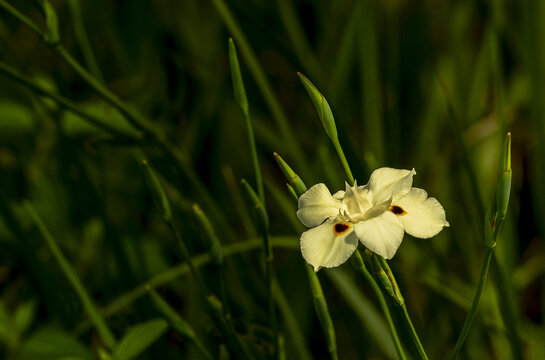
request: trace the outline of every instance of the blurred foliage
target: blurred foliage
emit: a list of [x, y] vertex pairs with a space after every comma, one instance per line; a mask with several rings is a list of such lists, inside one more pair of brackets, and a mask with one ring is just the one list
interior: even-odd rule
[[[64, 96], [81, 109], [127, 135], [114, 135], [89, 123], [59, 103], [8, 77], [0, 76], [0, 355], [8, 359], [51, 359], [130, 358], [155, 359], [200, 358], [199, 349], [168, 326], [144, 290], [147, 282], [192, 326], [197, 337], [214, 357], [226, 356], [222, 340], [183, 261], [178, 245], [156, 209], [139, 163], [145, 158], [154, 166], [170, 200], [173, 220], [208, 285], [215, 294], [221, 292], [217, 268], [209, 264], [205, 234], [191, 208], [196, 202], [208, 216], [223, 247], [227, 298], [237, 332], [258, 358], [265, 358], [272, 346], [260, 241], [252, 205], [240, 188], [240, 178], [255, 182], [244, 118], [236, 104], [230, 76], [227, 39], [232, 36], [237, 46], [264, 182], [277, 282], [275, 302], [287, 358], [329, 358], [297, 243], [303, 228], [295, 217], [296, 206], [272, 154], [278, 151], [309, 186], [322, 181], [335, 190], [344, 187], [344, 171], [295, 72], [304, 73], [327, 98], [336, 120], [340, 140], [356, 179], [363, 184], [375, 167], [386, 166], [418, 170], [414, 183], [442, 202], [451, 226], [432, 240], [406, 238], [392, 264], [414, 322], [430, 358], [442, 358], [453, 348], [470, 306], [485, 251], [482, 229], [486, 206], [493, 195], [503, 137], [508, 130], [513, 134], [513, 191], [502, 238], [498, 244], [477, 317], [460, 357], [466, 359], [544, 358], [545, 221], [545, 3], [513, 0], [409, 1], [225, 0], [239, 28], [235, 33], [215, 1], [141, 1], [17, 0], [9, 3], [47, 32], [48, 44], [4, 9], [0, 8], [0, 59], [50, 92]], [[396, 352], [370, 286], [347, 264], [318, 272], [335, 328], [340, 359], [393, 357]], [[54, 36], [100, 82], [144, 116], [182, 152], [190, 165], [182, 170], [150, 136], [141, 137], [119, 109], [107, 102], [55, 51]], [[120, 343], [109, 351], [93, 327], [78, 297], [22, 204], [23, 198], [31, 201]], [[295, 315], [297, 335], [285, 316], [288, 309]], [[400, 332], [408, 353], [415, 354], [407, 334]], [[263, 95], [268, 84], [273, 100]]]

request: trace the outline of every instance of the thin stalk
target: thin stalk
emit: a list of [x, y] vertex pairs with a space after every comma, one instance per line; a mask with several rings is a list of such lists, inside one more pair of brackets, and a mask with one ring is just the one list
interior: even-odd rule
[[477, 308], [484, 288], [489, 267], [491, 259], [493, 255], [495, 247], [487, 247], [487, 251], [485, 257], [481, 271], [479, 282], [476, 290], [470, 310], [467, 316], [453, 351], [451, 354], [450, 359], [453, 360], [457, 357], [467, 337], [473, 321], [475, 317]]
[[380, 256], [376, 255], [373, 255], [371, 260], [377, 262], [379, 267], [384, 270], [387, 276], [388, 280], [392, 287], [393, 296], [395, 300], [395, 303], [401, 310], [403, 320], [408, 328], [412, 340], [418, 351], [419, 355], [422, 359], [428, 359], [427, 355], [409, 315], [406, 305], [400, 290], [398, 286], [394, 276], [386, 260]]
[[104, 343], [109, 349], [113, 349], [116, 345], [116, 341], [115, 337], [100, 314], [75, 271], [70, 264], [65, 258], [53, 237], [29, 201], [25, 201], [24, 204], [27, 211], [39, 229], [47, 244], [54, 256], [58, 264], [78, 295], [85, 309], [89, 316], [90, 320], [96, 328], [100, 336]]
[[372, 287], [379, 301], [380, 306], [384, 314], [399, 358], [402, 359], [407, 359], [405, 354], [398, 335], [397, 330], [393, 321], [389, 308], [382, 292], [376, 281], [367, 269], [359, 251], [360, 250], [356, 250], [353, 256], [353, 263], [357, 270], [359, 270]]
[[326, 334], [326, 343], [331, 359], [336, 360], [338, 359], [335, 330], [331, 317], [329, 313], [327, 304], [320, 282], [311, 265], [305, 263], [305, 267], [309, 281], [313, 298], [314, 305], [318, 318], [323, 329]]
[[274, 118], [282, 136], [286, 143], [286, 147], [289, 148], [290, 153], [296, 160], [297, 164], [305, 170], [306, 166], [300, 146], [296, 140], [290, 128], [288, 119], [281, 106], [272, 88], [247, 39], [231, 11], [223, 0], [212, 0], [220, 16], [232, 35], [240, 49], [242, 54], [253, 77], [262, 94], [265, 101]]
[[337, 138], [336, 141], [332, 140], [333, 144], [341, 162], [346, 175], [349, 181], [349, 184], [352, 185], [354, 184], [354, 178], [341, 146], [339, 141]]

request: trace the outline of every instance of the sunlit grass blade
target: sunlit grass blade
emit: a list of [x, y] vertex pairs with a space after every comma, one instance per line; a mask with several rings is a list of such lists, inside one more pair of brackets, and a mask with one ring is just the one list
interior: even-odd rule
[[38, 228], [45, 240], [50, 250], [53, 254], [58, 264], [78, 295], [91, 321], [96, 328], [103, 342], [108, 348], [113, 349], [116, 345], [116, 340], [114, 335], [107, 325], [97, 309], [87, 291], [76, 273], [61, 251], [53, 237], [29, 201], [25, 201], [24, 205], [28, 213]]
[[148, 286], [147, 288], [149, 295], [158, 311], [160, 311], [170, 323], [174, 330], [183, 337], [192, 342], [197, 348], [203, 357], [206, 359], [213, 360], [212, 356], [206, 348], [198, 338], [190, 324], [179, 315], [176, 312], [152, 287]]
[[165, 333], [168, 328], [168, 323], [162, 319], [155, 319], [137, 325], [131, 328], [127, 333], [120, 341], [113, 353], [113, 358], [117, 360], [130, 360], [134, 359], [142, 353], [160, 337]]

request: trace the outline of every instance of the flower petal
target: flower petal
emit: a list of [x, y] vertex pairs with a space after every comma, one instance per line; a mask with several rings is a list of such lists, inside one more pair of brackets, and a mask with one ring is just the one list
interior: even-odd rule
[[334, 198], [324, 183], [320, 183], [313, 186], [300, 196], [298, 203], [299, 210], [297, 212], [297, 216], [304, 225], [308, 227], [314, 227], [320, 225], [325, 220], [332, 216], [335, 216], [339, 214], [339, 210], [341, 206], [341, 201]]
[[395, 254], [402, 241], [404, 233], [403, 226], [397, 216], [387, 210], [381, 215], [365, 221], [362, 221], [354, 225], [354, 231], [362, 244], [375, 253], [382, 256], [387, 259], [392, 258]]
[[373, 203], [374, 205], [386, 202], [390, 199], [395, 201], [405, 196], [410, 190], [412, 185], [413, 177], [416, 173], [415, 170], [403, 170], [384, 167], [376, 170], [371, 174], [369, 182], [366, 186], [373, 196]]
[[334, 219], [330, 219], [321, 225], [306, 231], [301, 236], [300, 242], [302, 254], [305, 260], [314, 267], [315, 272], [322, 267], [330, 268], [338, 266], [345, 262], [354, 252], [358, 244], [358, 240], [354, 233], [352, 223], [337, 221]]
[[345, 191], [341, 190], [339, 192], [338, 190], [335, 194], [331, 195], [334, 196], [332, 197], [338, 200], [342, 200], [343, 199], [345, 195]]
[[406, 196], [392, 204], [402, 209], [406, 213], [400, 213], [398, 217], [404, 227], [406, 232], [414, 237], [423, 238], [429, 238], [434, 236], [441, 231], [444, 227], [448, 227], [449, 223], [447, 222], [444, 209], [440, 203], [434, 197], [429, 197], [425, 190], [417, 188], [412, 188]]

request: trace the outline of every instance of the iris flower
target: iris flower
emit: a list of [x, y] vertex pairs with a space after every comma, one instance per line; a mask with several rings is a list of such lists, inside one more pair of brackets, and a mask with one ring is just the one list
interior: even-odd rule
[[317, 271], [323, 267], [329, 268], [341, 265], [353, 254], [360, 242], [369, 250], [389, 260], [393, 257], [401, 243], [405, 232], [417, 238], [430, 238], [439, 233], [443, 228], [449, 226], [442, 206], [434, 197], [428, 197], [427, 191], [412, 186], [415, 170], [402, 170], [384, 167], [376, 170], [372, 173], [369, 182], [364, 186], [358, 186], [356, 180], [353, 186], [346, 184], [346, 191], [339, 191], [332, 195], [326, 185], [320, 183], [313, 186], [299, 197], [297, 216], [304, 225], [310, 228], [301, 235], [300, 244], [303, 257]]

